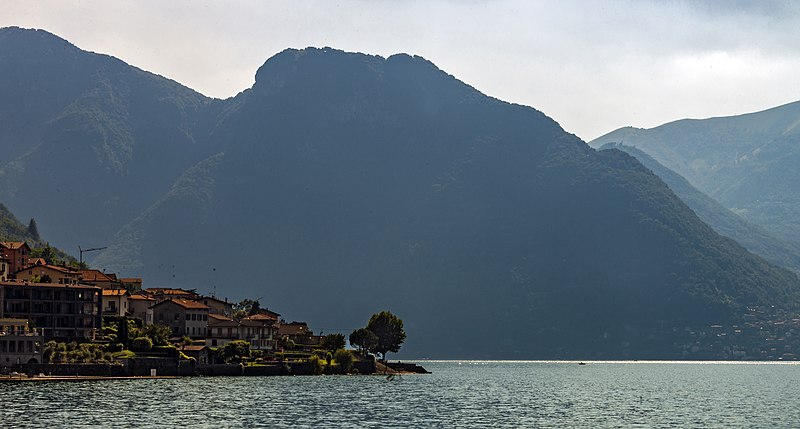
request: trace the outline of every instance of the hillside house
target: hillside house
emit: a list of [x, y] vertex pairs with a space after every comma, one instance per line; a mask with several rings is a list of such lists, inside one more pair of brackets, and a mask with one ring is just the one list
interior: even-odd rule
[[138, 294], [133, 294], [128, 297], [128, 310], [131, 317], [138, 319], [146, 325], [153, 324], [153, 312], [151, 307], [156, 304], [156, 300], [153, 298], [143, 294], [137, 293]]
[[68, 285], [76, 285], [80, 283], [80, 271], [68, 267], [52, 265], [34, 265], [12, 273], [11, 277], [19, 281], [26, 281], [30, 283], [51, 283]]
[[130, 293], [124, 289], [102, 289], [102, 312], [103, 316], [114, 316], [118, 317], [127, 316], [129, 313], [129, 301]]
[[21, 242], [0, 242], [0, 257], [8, 260], [10, 265], [9, 272], [12, 273], [16, 272], [26, 267], [31, 250], [25, 241]]
[[170, 326], [173, 336], [187, 336], [200, 339], [207, 336], [209, 307], [198, 302], [181, 299], [163, 300], [152, 307], [154, 323]]
[[88, 270], [79, 270], [80, 283], [94, 285], [100, 287], [103, 289], [123, 289], [124, 287], [123, 283], [117, 280], [116, 275], [111, 273], [108, 274], [95, 269]]
[[195, 299], [194, 300], [203, 304], [209, 307], [209, 313], [214, 314], [223, 315], [230, 318], [233, 314], [233, 304], [226, 301], [221, 300], [215, 297], [207, 297], [203, 296]]

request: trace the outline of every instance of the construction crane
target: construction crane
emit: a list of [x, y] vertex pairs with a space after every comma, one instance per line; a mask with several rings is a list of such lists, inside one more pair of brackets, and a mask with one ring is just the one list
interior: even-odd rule
[[83, 253], [87, 252], [96, 251], [100, 250], [107, 249], [107, 247], [102, 247], [94, 248], [82, 249], [79, 245], [80, 260], [80, 264], [82, 267], [83, 263]]

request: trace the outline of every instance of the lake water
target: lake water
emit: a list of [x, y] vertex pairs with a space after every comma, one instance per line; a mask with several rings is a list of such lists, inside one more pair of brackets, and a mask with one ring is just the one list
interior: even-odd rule
[[202, 428], [299, 427], [322, 428], [354, 427], [377, 428], [410, 427], [506, 427], [557, 428], [568, 427], [761, 428], [800, 428], [800, 366], [791, 364], [592, 362], [583, 366], [566, 362], [422, 362], [431, 375], [406, 375], [390, 380], [380, 376], [258, 377], [188, 378], [169, 380], [138, 380], [79, 382], [49, 382], [0, 384], [0, 427], [77, 427], [110, 428], [186, 426]]

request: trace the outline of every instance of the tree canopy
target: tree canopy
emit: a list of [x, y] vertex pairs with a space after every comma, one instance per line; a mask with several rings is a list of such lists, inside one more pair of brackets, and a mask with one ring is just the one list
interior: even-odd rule
[[368, 330], [375, 334], [377, 340], [372, 350], [382, 355], [382, 359], [385, 360], [387, 352], [398, 352], [406, 337], [406, 334], [403, 327], [403, 321], [389, 311], [383, 311], [373, 315], [370, 319], [366, 328]]

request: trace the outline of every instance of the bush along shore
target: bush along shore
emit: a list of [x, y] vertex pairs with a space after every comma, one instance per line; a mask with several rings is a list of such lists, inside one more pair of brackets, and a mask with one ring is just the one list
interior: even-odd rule
[[164, 378], [191, 376], [261, 376], [375, 374], [428, 373], [424, 368], [413, 364], [385, 361], [386, 353], [398, 351], [406, 336], [401, 319], [386, 310], [372, 316], [366, 327], [355, 330], [349, 337], [350, 343], [355, 349], [346, 349], [346, 337], [342, 333], [313, 337], [317, 341], [304, 341], [300, 338], [279, 338], [280, 348], [274, 352], [251, 349], [249, 341], [233, 340], [219, 347], [208, 347], [204, 341], [195, 341], [188, 337], [172, 338], [170, 328], [157, 324], [145, 325], [135, 319], [124, 317], [105, 318], [102, 341], [71, 342], [47, 341], [41, 348], [41, 363], [35, 362], [3, 366], [0, 381], [40, 380], [89, 380], [151, 377]]

